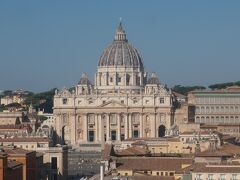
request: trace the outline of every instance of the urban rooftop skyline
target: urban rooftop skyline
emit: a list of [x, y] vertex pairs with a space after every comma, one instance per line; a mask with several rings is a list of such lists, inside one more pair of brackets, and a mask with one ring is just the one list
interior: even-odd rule
[[73, 1], [69, 2], [59, 1], [12, 1], [0, 2], [0, 19], [1, 23], [0, 34], [0, 58], [1, 62], [0, 71], [0, 90], [13, 89], [24, 89], [36, 92], [48, 90], [55, 87], [59, 88], [76, 86], [83, 72], [87, 73], [92, 82], [100, 57], [104, 50], [113, 40], [120, 16], [128, 39], [143, 57], [145, 69], [149, 74], [156, 72], [160, 81], [170, 87], [177, 85], [199, 85], [206, 86], [216, 83], [239, 81], [240, 54], [239, 49], [240, 42], [239, 1], [231, 1], [231, 3], [222, 3], [225, 1], [180, 1], [152, 1], [145, 4], [145, 1], [115, 2], [110, 1], [103, 3], [96, 1]]

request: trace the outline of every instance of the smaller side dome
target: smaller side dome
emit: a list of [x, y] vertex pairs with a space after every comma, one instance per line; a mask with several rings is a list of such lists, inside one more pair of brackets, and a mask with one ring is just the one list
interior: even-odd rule
[[156, 74], [157, 73], [153, 73], [152, 72], [151, 77], [148, 81], [147, 84], [155, 84], [159, 85], [160, 83], [160, 82]]
[[78, 85], [91, 85], [91, 83], [89, 79], [88, 78], [87, 74], [86, 73], [82, 73], [81, 79], [79, 80]]

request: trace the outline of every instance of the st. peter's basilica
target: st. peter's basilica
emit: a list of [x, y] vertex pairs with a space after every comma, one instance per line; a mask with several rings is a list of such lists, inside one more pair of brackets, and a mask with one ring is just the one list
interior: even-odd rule
[[171, 129], [174, 125], [173, 116], [173, 95], [159, 80], [156, 74], [152, 73], [149, 79], [144, 69], [143, 60], [139, 53], [128, 41], [121, 22], [117, 28], [113, 42], [108, 47], [104, 49], [103, 53], [99, 60], [94, 80], [94, 84], [88, 79], [87, 75], [83, 73], [81, 78], [73, 91], [64, 88], [60, 91], [56, 91], [54, 98], [54, 115], [56, 118], [56, 131], [59, 138], [63, 141], [68, 144], [76, 145], [90, 143], [100, 144], [102, 142], [107, 141], [118, 142], [130, 138], [149, 138], [162, 137], [171, 134]]

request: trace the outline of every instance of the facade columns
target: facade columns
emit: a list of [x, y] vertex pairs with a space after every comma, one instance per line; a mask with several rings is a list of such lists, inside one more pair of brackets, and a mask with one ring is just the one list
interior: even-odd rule
[[97, 115], [98, 119], [99, 127], [98, 125], [99, 131], [99, 141], [102, 143], [104, 140], [103, 136], [104, 138], [103, 134], [104, 130], [102, 119], [102, 118], [101, 114], [99, 114]]
[[129, 130], [128, 125], [128, 115], [124, 115], [124, 126], [125, 136], [124, 134], [126, 140], [127, 138], [128, 140], [128, 134]]
[[83, 134], [83, 140], [87, 142], [88, 140], [88, 125], [87, 114], [84, 114], [83, 117], [84, 122], [83, 120], [84, 124], [83, 122], [84, 125]]
[[132, 113], [128, 114], [129, 124], [129, 138], [132, 138], [132, 114], [130, 114]]
[[110, 123], [109, 114], [105, 115], [107, 116], [106, 119], [106, 141], [109, 141], [111, 139], [110, 136]]
[[76, 114], [74, 113], [75, 114], [70, 114], [70, 118], [69, 118], [71, 130], [71, 142], [72, 146], [74, 144], [76, 144]]
[[141, 112], [140, 115], [140, 136], [138, 137], [143, 138], [143, 117], [141, 116], [143, 116]]
[[98, 118], [98, 114], [95, 114], [94, 116], [95, 130], [95, 135], [96, 133], [94, 140], [96, 142], [100, 141], [99, 140], [99, 127]]
[[152, 125], [152, 137], [155, 138], [156, 136], [156, 117], [155, 112], [151, 117], [153, 118]]
[[120, 120], [121, 122], [120, 114], [117, 114], [117, 140], [120, 141], [121, 139], [121, 127]]

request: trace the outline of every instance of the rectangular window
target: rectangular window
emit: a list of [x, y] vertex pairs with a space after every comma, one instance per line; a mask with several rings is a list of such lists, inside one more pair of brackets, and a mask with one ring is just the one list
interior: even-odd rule
[[237, 174], [232, 174], [232, 180], [237, 180]]
[[116, 139], [116, 131], [114, 130], [115, 131], [111, 131], [111, 140], [115, 141]]
[[208, 180], [213, 180], [213, 174], [208, 174]]
[[133, 136], [134, 138], [138, 138], [139, 137], [139, 133], [138, 130], [134, 130], [133, 132]]
[[68, 100], [67, 98], [63, 98], [62, 100], [62, 104], [66, 105]]
[[121, 77], [118, 77], [118, 83], [122, 82], [121, 81]]
[[89, 132], [88, 136], [89, 134], [88, 138], [89, 142], [93, 142], [94, 140], [94, 131], [89, 131]]
[[164, 104], [164, 98], [160, 98], [160, 104]]
[[220, 174], [220, 180], [227, 180], [225, 178], [225, 174]]
[[201, 178], [202, 174], [196, 174], [196, 179], [194, 180], [201, 180]]
[[51, 168], [52, 170], [56, 170], [57, 168], [57, 157], [51, 157]]
[[121, 137], [121, 141], [123, 141], [125, 139], [125, 135], [123, 134], [121, 134], [120, 139]]
[[110, 124], [112, 125], [116, 125], [117, 123], [117, 118], [116, 114], [111, 114], [110, 117]]

